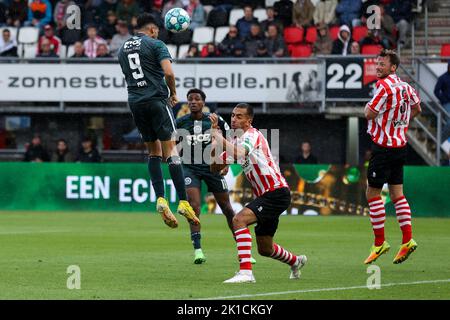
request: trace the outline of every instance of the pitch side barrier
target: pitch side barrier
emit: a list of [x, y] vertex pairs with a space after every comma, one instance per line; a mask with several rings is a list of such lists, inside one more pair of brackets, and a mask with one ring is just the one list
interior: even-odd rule
[[[327, 102], [366, 102], [372, 97], [376, 80], [374, 56], [336, 56], [317, 56], [309, 58], [207, 58], [175, 59], [174, 67], [177, 78], [178, 93], [181, 98], [191, 87], [199, 87], [208, 92], [208, 101], [221, 103], [240, 102], [244, 96], [247, 102], [262, 104], [276, 104], [279, 109], [295, 107], [300, 111], [304, 104], [310, 103], [320, 112], [326, 112]], [[8, 102], [22, 103], [14, 110], [20, 113], [20, 108], [32, 107], [35, 102], [59, 103], [59, 110], [64, 112], [66, 104], [82, 106], [91, 103], [121, 104], [126, 108], [126, 85], [115, 58], [87, 59], [68, 58], [64, 59], [44, 58], [26, 59], [3, 57], [0, 61], [0, 91], [0, 102], [3, 107], [8, 106]]]
[[[155, 205], [156, 198], [148, 176], [148, 170], [146, 164], [112, 163], [91, 164], [87, 163], [41, 163], [1, 162], [0, 167], [0, 210], [83, 211], [146, 212]], [[287, 178], [292, 193], [292, 203], [284, 214], [291, 215], [343, 215], [368, 216], [368, 210], [365, 198], [366, 180], [366, 167], [352, 167], [337, 165], [309, 165], [281, 164], [280, 168]], [[450, 205], [447, 194], [450, 187], [449, 173], [450, 167], [417, 167], [407, 166], [404, 170], [405, 179], [404, 184], [405, 192], [412, 203], [413, 216], [421, 216], [450, 217]], [[230, 198], [235, 211], [240, 209], [253, 198], [251, 187], [245, 178], [240, 165], [232, 165], [225, 178], [230, 191]], [[172, 208], [176, 210], [177, 199], [175, 189], [166, 164], [163, 164], [163, 175], [166, 194]], [[205, 209], [204, 214], [220, 214], [220, 210], [212, 197], [207, 194], [203, 185], [201, 198], [211, 202]], [[386, 204], [388, 214], [394, 216], [395, 211], [387, 190], [383, 190], [382, 196]], [[423, 183], [423, 181], [432, 181], [432, 183]]]

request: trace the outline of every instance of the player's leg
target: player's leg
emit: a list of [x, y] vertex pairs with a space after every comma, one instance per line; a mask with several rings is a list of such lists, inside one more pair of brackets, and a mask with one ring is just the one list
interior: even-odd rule
[[256, 235], [256, 238], [258, 249], [259, 254], [263, 256], [272, 258], [280, 261], [289, 265], [291, 269], [290, 279], [299, 279], [301, 274], [300, 269], [305, 265], [307, 261], [307, 257], [305, 255], [301, 255], [297, 256], [285, 249], [281, 246], [273, 242], [273, 236], [269, 235], [260, 235], [261, 231], [258, 232], [260, 233]]
[[177, 212], [182, 215], [185, 216], [189, 223], [194, 224], [199, 224], [199, 220], [196, 216], [194, 211], [187, 200], [184, 176], [181, 160], [177, 152], [175, 138], [176, 129], [171, 108], [167, 104], [166, 100], [152, 102], [152, 114], [148, 116], [151, 118], [152, 127], [161, 143], [162, 154], [164, 159], [167, 159], [168, 166], [170, 175], [180, 200]]
[[250, 232], [248, 226], [256, 222], [257, 218], [253, 211], [248, 208], [244, 208], [234, 216], [232, 221], [233, 225], [233, 230], [236, 241], [238, 253], [239, 265], [240, 265], [239, 272], [233, 277], [223, 282], [225, 283], [235, 283], [256, 282], [252, 272], [251, 255], [252, 241], [252, 237]]
[[366, 191], [366, 197], [369, 207], [370, 221], [372, 226], [374, 237], [374, 243], [371, 248], [369, 256], [365, 259], [364, 263], [367, 264], [371, 263], [378, 259], [379, 256], [389, 251], [390, 247], [388, 243], [385, 240], [384, 223], [386, 218], [385, 209], [381, 196], [382, 187], [386, 181], [389, 170], [388, 156], [387, 156], [382, 148], [374, 145], [372, 156], [369, 162], [368, 171], [367, 169], [368, 185]]
[[400, 263], [408, 259], [409, 255], [417, 249], [417, 244], [412, 237], [411, 214], [411, 210], [408, 202], [403, 192], [403, 168], [406, 158], [406, 148], [395, 150], [395, 161], [393, 162], [393, 166], [390, 177], [388, 179], [390, 196], [395, 206], [396, 214], [397, 219], [402, 232], [402, 244], [398, 252], [393, 261], [396, 264]]
[[[202, 250], [201, 243], [201, 225], [196, 225], [190, 224], [190, 233], [191, 239], [194, 249], [194, 264], [201, 264], [206, 262], [206, 258]], [[193, 185], [194, 181], [192, 181], [192, 176], [187, 174], [186, 179], [191, 179], [191, 186], [186, 189], [189, 202], [191, 206], [194, 210], [197, 217], [201, 216], [200, 215], [201, 193], [200, 186]], [[197, 181], [200, 183], [200, 180]]]

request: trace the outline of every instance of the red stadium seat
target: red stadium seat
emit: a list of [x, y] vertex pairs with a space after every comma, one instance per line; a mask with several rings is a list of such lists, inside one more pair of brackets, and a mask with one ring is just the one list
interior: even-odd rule
[[317, 38], [317, 31], [316, 27], [312, 26], [313, 27], [308, 27], [307, 32], [306, 30], [306, 35], [305, 39], [307, 43], [311, 43], [311, 44], [316, 42]]
[[361, 54], [366, 55], [378, 55], [383, 48], [381, 45], [363, 45], [361, 49]]
[[358, 42], [367, 36], [368, 32], [368, 28], [365, 26], [354, 26], [352, 32], [352, 38], [353, 40]]
[[304, 37], [304, 32], [303, 28], [293, 27], [288, 27], [284, 29], [284, 39], [287, 45], [288, 44], [293, 44], [302, 42]]
[[329, 32], [330, 36], [333, 41], [337, 39], [338, 37], [338, 35], [340, 27], [338, 26], [332, 26], [331, 28], [330, 26]]
[[288, 46], [289, 53], [291, 57], [297, 58], [302, 57], [310, 57], [312, 54], [312, 49], [310, 45], [306, 44], [295, 44], [297, 45], [292, 45]]
[[450, 57], [450, 43], [446, 43], [448, 44], [442, 44], [440, 53], [441, 57]]

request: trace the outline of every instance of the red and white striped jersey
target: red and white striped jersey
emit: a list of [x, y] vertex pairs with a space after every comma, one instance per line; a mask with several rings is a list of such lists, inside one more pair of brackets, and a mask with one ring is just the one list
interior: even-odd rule
[[375, 143], [384, 147], [392, 147], [396, 148], [405, 146], [407, 142], [406, 134], [408, 129], [412, 107], [419, 107], [420, 100], [414, 88], [407, 83], [403, 81], [395, 74], [391, 74], [385, 78], [378, 81], [376, 85], [376, 92], [373, 98], [367, 105], [372, 111], [379, 114], [376, 118], [368, 121], [368, 127], [367, 131]]
[[235, 139], [235, 143], [240, 146], [245, 148], [248, 152], [247, 156], [239, 162], [242, 167], [247, 178], [252, 185], [253, 193], [258, 197], [269, 191], [270, 191], [289, 186], [281, 173], [278, 165], [274, 160], [267, 141], [261, 132], [251, 126], [241, 137]]

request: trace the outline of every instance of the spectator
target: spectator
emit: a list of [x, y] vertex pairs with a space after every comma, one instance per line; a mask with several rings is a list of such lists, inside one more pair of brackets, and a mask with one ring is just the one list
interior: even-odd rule
[[219, 49], [221, 52], [222, 56], [233, 56], [235, 47], [238, 44], [242, 44], [242, 42], [239, 36], [238, 30], [235, 26], [231, 25], [228, 33], [224, 39], [219, 45]]
[[117, 5], [117, 0], [103, 0], [103, 1], [99, 7], [98, 9], [99, 21], [106, 21], [109, 13], [112, 12], [114, 12], [114, 16], [116, 11]]
[[192, 30], [198, 27], [204, 26], [206, 22], [206, 14], [202, 4], [201, 4], [199, 0], [189, 0], [189, 4], [187, 5], [186, 10], [189, 15], [191, 18], [191, 23], [189, 27]]
[[399, 33], [399, 37], [398, 41], [400, 46], [404, 46], [406, 43], [408, 30], [410, 29], [410, 25], [412, 17], [412, 5], [410, 0], [394, 0], [387, 6], [386, 10], [387, 14], [392, 17], [398, 29]]
[[394, 47], [396, 43], [395, 33], [396, 31], [396, 26], [394, 21], [392, 17], [386, 13], [384, 5], [379, 5], [381, 18], [380, 16], [381, 22], [381, 40], [384, 48], [385, 48], [389, 49]]
[[314, 23], [317, 25], [321, 23], [328, 25], [335, 23], [336, 17], [335, 12], [337, 5], [337, 0], [322, 0], [316, 5], [313, 18], [314, 19]]
[[10, 4], [8, 8], [7, 21], [7, 25], [10, 25], [16, 27], [21, 27], [27, 18], [28, 12], [28, 5], [27, 0], [13, 0]]
[[220, 52], [217, 48], [215, 44], [211, 42], [212, 43], [208, 43], [203, 49], [201, 55], [203, 57], [209, 58], [213, 58], [220, 57]]
[[94, 147], [92, 140], [87, 137], [82, 139], [82, 147], [77, 157], [76, 162], [94, 163], [101, 162], [102, 162], [102, 159], [96, 147]]
[[360, 41], [360, 45], [361, 47], [365, 45], [382, 45], [381, 40], [380, 34], [380, 30], [374, 29], [369, 29], [366, 37], [365, 37]]
[[45, 38], [41, 40], [39, 50], [36, 56], [38, 58], [59, 58], [59, 57], [52, 49], [52, 45], [49, 39]]
[[[437, 82], [435, 86], [434, 93], [447, 112], [450, 114], [450, 60], [448, 60], [448, 66], [447, 71], [439, 77]], [[447, 139], [450, 135], [450, 119], [447, 117], [447, 124], [442, 130], [442, 138]]]
[[362, 6], [361, 0], [341, 0], [336, 8], [336, 13], [339, 18], [340, 24], [354, 27], [360, 25], [361, 21], [360, 18], [360, 14]]
[[265, 40], [265, 45], [268, 51], [268, 54], [273, 57], [282, 57], [287, 55], [287, 49], [283, 38], [278, 32], [276, 25], [270, 25], [268, 29], [268, 35], [266, 39]]
[[53, 17], [53, 18], [56, 25], [56, 33], [60, 35], [61, 30], [63, 30], [66, 25], [66, 21], [68, 17], [67, 13], [66, 12], [68, 7], [75, 4], [76, 3], [70, 0], [62, 0], [56, 3], [54, 10]]
[[44, 28], [44, 35], [39, 38], [38, 43], [38, 54], [42, 53], [41, 52], [40, 50], [42, 41], [46, 38], [50, 43], [50, 49], [57, 55], [61, 54], [60, 53], [61, 41], [58, 37], [54, 35], [53, 27], [51, 25], [47, 24]]
[[25, 154], [24, 161], [31, 162], [44, 162], [49, 161], [49, 157], [48, 153], [44, 147], [41, 142], [41, 139], [39, 135], [34, 135], [33, 140], [32, 138], [31, 144], [26, 145], [26, 150]]
[[250, 34], [245, 38], [244, 42], [245, 46], [246, 54], [247, 57], [255, 57], [257, 54], [257, 47], [258, 43], [264, 40], [264, 38], [261, 33], [261, 29], [259, 25], [256, 23], [251, 25]]
[[348, 26], [346, 25], [342, 25], [339, 30], [338, 37], [333, 43], [332, 54], [336, 54], [345, 56], [350, 53], [350, 46], [349, 44], [351, 39], [350, 34], [350, 30]]
[[79, 41], [77, 41], [74, 45], [74, 54], [69, 58], [87, 58], [87, 57], [84, 52], [85, 51], [84, 48], [83, 43]]
[[270, 6], [266, 8], [267, 19], [262, 21], [260, 24], [262, 32], [266, 33], [268, 30], [268, 26], [271, 24], [276, 24], [281, 33], [283, 29], [283, 24], [276, 18], [275, 17], [275, 12], [273, 7], [271, 6]]
[[104, 39], [97, 35], [97, 31], [96, 27], [91, 25], [92, 26], [88, 26], [87, 31], [88, 38], [84, 41], [83, 45], [85, 49], [85, 54], [86, 54], [88, 58], [95, 58], [97, 53], [97, 49], [99, 44], [106, 44], [106, 42]]
[[178, 8], [176, 7], [182, 8], [184, 7], [182, 1], [180, 0], [170, 0], [165, 3], [164, 7], [163, 7], [161, 16], [164, 18], [168, 11], [174, 8]]
[[296, 157], [295, 162], [297, 164], [317, 164], [318, 162], [317, 158], [311, 153], [312, 148], [311, 147], [311, 143], [308, 141], [303, 141], [301, 145], [300, 152], [299, 156]]
[[281, 21], [284, 27], [287, 27], [292, 25], [293, 8], [293, 4], [291, 0], [281, 0], [274, 3], [274, 5], [275, 17]]
[[353, 55], [360, 55], [361, 53], [361, 49], [360, 45], [357, 41], [353, 41], [351, 44], [350, 49], [350, 54]]
[[125, 21], [130, 25], [132, 17], [136, 17], [139, 15], [140, 11], [139, 12], [139, 7], [136, 3], [135, 0], [123, 0], [118, 3], [116, 10], [117, 19]]
[[28, 19], [25, 24], [29, 26], [33, 26], [41, 28], [51, 22], [52, 18], [52, 6], [49, 0], [30, 0], [28, 7]]
[[320, 23], [317, 27], [318, 33], [316, 41], [313, 46], [313, 50], [315, 55], [324, 55], [331, 54], [333, 45], [333, 42], [329, 34], [328, 26], [324, 23]]
[[237, 42], [233, 48], [232, 55], [232, 56], [238, 58], [244, 58], [245, 56], [245, 46], [242, 42]]
[[7, 22], [7, 11], [9, 2], [4, 4], [5, 0], [0, 0], [0, 26], [2, 26], [6, 24]]
[[3, 29], [2, 33], [2, 37], [0, 39], [0, 56], [4, 57], [8, 56], [9, 57], [17, 57], [17, 43], [15, 39], [12, 39], [10, 30], [8, 29]]
[[68, 148], [66, 141], [63, 139], [59, 139], [57, 143], [57, 147], [56, 150], [52, 155], [51, 161], [54, 162], [71, 162], [73, 161], [73, 157], [71, 153]]
[[107, 41], [111, 41], [113, 37], [116, 33], [117, 31], [116, 26], [118, 21], [117, 18], [116, 13], [113, 11], [109, 11], [107, 14], [106, 23], [101, 24], [99, 28], [99, 32], [98, 32], [101, 37]]
[[108, 46], [105, 44], [102, 43], [98, 45], [97, 50], [96, 58], [112, 58], [112, 56], [109, 51]]
[[258, 41], [257, 48], [256, 57], [259, 58], [267, 58], [271, 56], [269, 54], [267, 48], [264, 42], [265, 41], [260, 41], [259, 43]]
[[193, 43], [194, 44], [190, 44], [188, 51], [186, 53], [183, 58], [198, 58], [199, 56], [199, 54], [198, 45]]
[[258, 19], [257, 18], [253, 16], [253, 8], [250, 6], [245, 6], [244, 9], [244, 17], [241, 18], [237, 21], [236, 26], [240, 35], [241, 39], [245, 39], [250, 33], [251, 24], [258, 23]]
[[128, 29], [127, 24], [123, 21], [119, 21], [117, 24], [117, 29], [118, 33], [114, 35], [110, 44], [110, 52], [112, 56], [116, 56], [118, 55], [118, 51], [125, 41], [129, 39], [131, 36]]
[[313, 20], [315, 8], [311, 0], [297, 0], [293, 7], [293, 24], [297, 26], [298, 27], [302, 27], [304, 28], [309, 26], [313, 24]]

